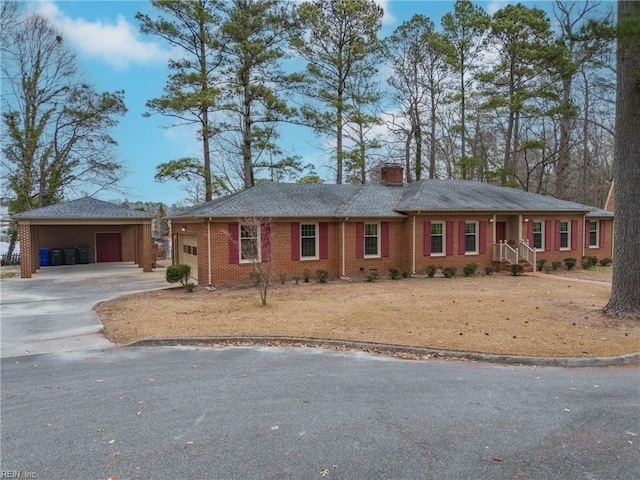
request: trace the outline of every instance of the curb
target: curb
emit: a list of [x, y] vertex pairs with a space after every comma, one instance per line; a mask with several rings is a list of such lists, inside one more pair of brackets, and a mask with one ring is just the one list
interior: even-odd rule
[[361, 342], [353, 342], [307, 338], [277, 337], [190, 337], [188, 338], [173, 338], [159, 339], [145, 338], [124, 345], [125, 347], [168, 346], [281, 346], [323, 348], [339, 350], [357, 350], [369, 353], [382, 354], [408, 359], [421, 360], [432, 358], [464, 360], [511, 365], [578, 367], [597, 367], [631, 365], [640, 363], [640, 352], [611, 357], [541, 357], [502, 355], [413, 347]]

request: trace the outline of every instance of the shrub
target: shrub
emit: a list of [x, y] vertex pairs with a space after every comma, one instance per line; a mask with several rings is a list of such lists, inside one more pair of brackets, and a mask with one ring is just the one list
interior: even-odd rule
[[430, 278], [434, 277], [435, 273], [436, 273], [437, 269], [436, 265], [430, 264], [425, 267], [425, 272], [429, 278]]
[[538, 259], [536, 263], [536, 271], [543, 271], [545, 267], [546, 261], [546, 259]]
[[524, 270], [524, 266], [521, 264], [512, 264], [511, 267], [511, 272], [513, 276], [521, 276]]
[[296, 285], [298, 285], [299, 284], [300, 276], [297, 275], [293, 277], [293, 279]]
[[192, 282], [188, 282], [184, 285], [184, 289], [188, 292], [193, 292], [194, 288], [195, 288], [196, 284]]
[[179, 283], [184, 286], [186, 284], [187, 284], [190, 278], [191, 266], [184, 264], [178, 264], [167, 267], [165, 277], [168, 283]]
[[582, 257], [582, 268], [585, 269], [589, 269], [597, 265], [597, 258], [592, 256], [586, 256]]
[[316, 272], [317, 280], [318, 278], [319, 283], [326, 283], [329, 275], [328, 271], [320, 269], [319, 268]]
[[396, 268], [389, 268], [389, 278], [393, 280], [394, 280], [398, 279], [400, 274], [400, 270]]
[[373, 282], [378, 278], [378, 274], [377, 270], [370, 270], [368, 274], [366, 275], [367, 281], [372, 282]]
[[575, 265], [577, 261], [576, 260], [575, 258], [570, 258], [570, 257], [564, 259], [564, 263], [567, 269], [567, 270], [571, 270]]
[[463, 267], [463, 271], [464, 275], [468, 277], [471, 276], [475, 275], [478, 267], [479, 266], [475, 263], [469, 263]]
[[486, 265], [484, 269], [485, 275], [490, 275], [494, 273], [495, 271], [495, 269], [493, 265], [488, 265], [487, 267]]
[[280, 274], [279, 277], [281, 284], [285, 284], [287, 278], [285, 274]]
[[553, 261], [551, 267], [552, 265], [552, 270], [557, 270], [561, 267], [562, 263], [558, 261]]
[[612, 264], [612, 260], [609, 258], [604, 258], [599, 261], [600, 265], [604, 267], [608, 266]]
[[451, 278], [455, 276], [457, 271], [458, 270], [454, 267], [446, 267], [442, 269], [442, 272], [445, 278]]
[[549, 265], [545, 265], [543, 271], [547, 274], [551, 273], [551, 272], [553, 269], [553, 267]]
[[410, 275], [408, 271], [407, 270], [403, 270], [402, 273], [402, 277], [406, 279], [407, 277], [408, 279]]
[[302, 277], [304, 282], [307, 283], [309, 282], [310, 278], [310, 271], [307, 269], [306, 268], [303, 272]]

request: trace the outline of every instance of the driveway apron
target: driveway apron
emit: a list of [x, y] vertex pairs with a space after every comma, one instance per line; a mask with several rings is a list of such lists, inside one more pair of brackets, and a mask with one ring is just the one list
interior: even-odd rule
[[93, 309], [97, 303], [131, 293], [167, 287], [164, 268], [145, 273], [132, 263], [114, 263], [51, 267], [41, 268], [31, 280], [17, 277], [2, 279], [0, 285], [0, 358], [32, 354], [92, 349], [102, 349], [114, 347], [102, 334], [102, 325]]

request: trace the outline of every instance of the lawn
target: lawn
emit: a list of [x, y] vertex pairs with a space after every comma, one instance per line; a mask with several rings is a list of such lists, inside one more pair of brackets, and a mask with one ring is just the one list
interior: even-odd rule
[[607, 317], [600, 312], [610, 296], [610, 285], [600, 281], [611, 277], [610, 268], [581, 271], [599, 282], [588, 282], [572, 277], [580, 275], [572, 272], [540, 276], [522, 276], [500, 275], [447, 278], [415, 278], [369, 282], [347, 282], [336, 280], [325, 283], [274, 283], [269, 291], [268, 305], [261, 308], [257, 291], [251, 287], [221, 288], [211, 292], [200, 286], [189, 294], [179, 287], [131, 295], [99, 304], [96, 309], [104, 325], [107, 338], [119, 344], [145, 338], [166, 338], [243, 336], [296, 337], [366, 342], [473, 352], [534, 356], [575, 357], [610, 356], [640, 351], [640, 320]]

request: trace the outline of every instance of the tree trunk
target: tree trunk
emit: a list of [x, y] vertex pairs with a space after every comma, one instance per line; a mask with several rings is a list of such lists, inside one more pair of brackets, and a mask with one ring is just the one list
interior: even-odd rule
[[413, 130], [411, 127], [406, 133], [407, 135], [405, 141], [405, 177], [407, 183], [412, 183], [413, 179], [412, 177], [411, 160], [411, 154], [410, 149], [413, 136]]
[[571, 89], [572, 81], [571, 77], [566, 77], [562, 79], [563, 92], [562, 107], [562, 117], [560, 123], [560, 142], [556, 167], [555, 196], [562, 199], [567, 199], [568, 191], [568, 181], [570, 158], [570, 139], [571, 121], [572, 117], [570, 109], [571, 105]]
[[[640, 317], [640, 242], [640, 134], [640, 54], [640, 38], [634, 34], [625, 35], [624, 29], [620, 28], [617, 49], [616, 129], [614, 159], [615, 217], [614, 223], [615, 237], [612, 293], [608, 303], [603, 309], [607, 313], [622, 316]], [[640, 19], [640, 4], [633, 1], [618, 1], [618, 18], [620, 26], [624, 17]]]
[[242, 74], [243, 102], [243, 119], [242, 138], [243, 172], [245, 188], [247, 189], [254, 186], [253, 169], [251, 146], [252, 141], [251, 136], [252, 132], [251, 101], [251, 87], [250, 82], [249, 67], [245, 67], [245, 71]]

